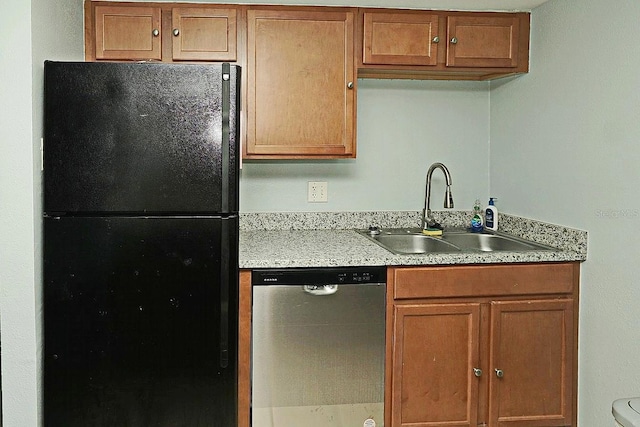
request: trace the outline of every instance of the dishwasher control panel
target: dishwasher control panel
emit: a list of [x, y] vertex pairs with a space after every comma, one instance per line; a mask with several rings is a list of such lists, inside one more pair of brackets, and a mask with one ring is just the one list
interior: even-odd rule
[[338, 267], [316, 268], [297, 268], [275, 269], [258, 269], [252, 271], [252, 285], [313, 285], [336, 284], [356, 284], [379, 283], [386, 283], [386, 267], [380, 266], [375, 266], [371, 267]]

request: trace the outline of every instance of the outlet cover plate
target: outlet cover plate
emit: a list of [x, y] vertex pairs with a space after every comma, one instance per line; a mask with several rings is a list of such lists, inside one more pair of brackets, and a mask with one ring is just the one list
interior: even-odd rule
[[324, 203], [328, 202], [328, 191], [327, 182], [315, 181], [309, 181], [308, 184], [308, 196], [307, 201], [313, 203]]

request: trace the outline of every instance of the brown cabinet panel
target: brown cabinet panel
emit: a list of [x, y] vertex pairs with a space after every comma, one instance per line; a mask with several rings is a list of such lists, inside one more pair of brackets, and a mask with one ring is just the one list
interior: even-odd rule
[[251, 270], [240, 270], [239, 277], [239, 329], [238, 352], [238, 423], [237, 427], [250, 427], [251, 389], [251, 353], [252, 295], [251, 274]]
[[528, 71], [529, 45], [529, 13], [470, 12], [317, 6], [287, 6], [97, 1], [85, 0], [85, 60], [103, 61], [146, 60], [168, 62], [194, 61], [217, 62], [234, 62], [243, 67], [241, 100], [244, 106], [241, 124], [241, 141], [244, 159], [332, 159], [356, 157], [356, 106], [358, 77], [473, 80], [485, 80]]
[[474, 368], [479, 369], [479, 339], [480, 303], [464, 303], [460, 304], [437, 304], [399, 305], [395, 307], [393, 370], [392, 397], [393, 401], [392, 426], [434, 427], [443, 425], [460, 427], [474, 425], [477, 415], [477, 405], [479, 377], [474, 374]]
[[394, 293], [394, 299], [451, 297], [470, 296], [476, 297], [485, 296], [528, 295], [558, 293], [572, 293], [575, 280], [575, 271], [573, 263], [547, 263], [533, 264], [511, 265], [506, 264], [447, 267], [436, 266], [430, 267], [400, 268], [393, 270], [396, 278]]
[[248, 45], [247, 72], [247, 141], [245, 154], [249, 157], [355, 157], [355, 77], [353, 35], [354, 12], [281, 9], [251, 10], [247, 11]]
[[193, 6], [182, 3], [139, 3], [95, 2], [85, 1], [85, 24], [86, 28], [85, 55], [87, 60], [156, 60], [165, 62], [182, 61], [221, 61], [234, 62], [238, 60], [237, 33], [239, 8], [210, 5]]
[[391, 364], [387, 369], [388, 392], [391, 396], [386, 401], [386, 410], [392, 414], [388, 419], [392, 427], [488, 426], [493, 427], [555, 427], [576, 425], [577, 325], [579, 265], [575, 263], [516, 264], [434, 267], [390, 267], [388, 274], [388, 304], [393, 307], [386, 316], [394, 326], [388, 330], [387, 357]]
[[572, 418], [573, 338], [573, 299], [568, 299], [555, 300], [513, 301], [495, 301], [491, 303], [491, 369], [489, 418], [493, 427], [571, 426]]
[[172, 30], [173, 60], [212, 61], [236, 61], [237, 56], [236, 51], [237, 13], [236, 9], [216, 8], [210, 8], [181, 7], [172, 9]]
[[436, 65], [439, 42], [438, 15], [426, 13], [417, 14], [413, 13], [378, 13], [364, 12], [364, 31], [363, 52], [365, 64], [425, 65], [429, 66]]
[[361, 52], [358, 58], [358, 77], [428, 79], [484, 80], [528, 72], [530, 13], [440, 11], [397, 9], [360, 9], [358, 18], [358, 41]]
[[518, 54], [520, 29], [519, 24], [520, 20], [517, 15], [495, 16], [474, 16], [465, 15], [461, 16], [451, 16], [447, 18], [448, 25], [447, 30], [448, 35], [447, 42], [447, 66], [458, 67], [516, 67], [518, 63]]
[[128, 59], [133, 60], [161, 60], [161, 54], [161, 9], [157, 7], [151, 7], [95, 6], [95, 59], [118, 60]]

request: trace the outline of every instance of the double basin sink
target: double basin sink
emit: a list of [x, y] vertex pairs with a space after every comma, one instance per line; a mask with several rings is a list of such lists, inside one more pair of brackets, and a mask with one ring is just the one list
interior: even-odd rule
[[519, 238], [489, 231], [475, 232], [464, 230], [445, 230], [441, 236], [430, 236], [423, 234], [419, 228], [398, 228], [396, 229], [375, 229], [358, 231], [363, 235], [392, 253], [401, 255], [424, 254], [434, 254], [463, 252], [528, 251], [553, 250], [554, 248]]

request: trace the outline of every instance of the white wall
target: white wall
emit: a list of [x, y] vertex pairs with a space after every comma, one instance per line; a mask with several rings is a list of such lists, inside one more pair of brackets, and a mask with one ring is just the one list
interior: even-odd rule
[[[0, 40], [0, 141], [2, 152], [0, 160], [0, 325], [2, 336], [2, 391], [4, 426], [35, 426], [37, 393], [35, 312], [34, 301], [35, 275], [34, 254], [35, 250], [33, 160], [32, 156], [31, 39], [30, 2], [17, 2], [7, 7], [3, 5], [0, 15], [0, 28], [4, 28], [4, 35]], [[25, 412], [24, 402], [28, 402], [29, 411]]]
[[491, 192], [500, 198], [500, 206], [508, 212], [585, 229], [589, 232], [588, 260], [582, 268], [579, 362], [579, 426], [586, 427], [612, 426], [611, 403], [617, 397], [640, 396], [640, 266], [638, 262], [638, 222], [640, 218], [640, 143], [640, 34], [640, 1], [622, 0], [613, 3], [605, 0], [553, 0], [533, 10], [531, 72], [526, 76], [491, 85]]
[[[457, 209], [472, 209], [475, 198], [488, 199], [488, 164], [487, 147], [489, 135], [488, 109], [489, 105], [488, 82], [461, 82], [366, 80], [360, 79], [358, 83], [358, 137], [357, 156], [355, 160], [300, 162], [245, 162], [241, 174], [241, 212], [270, 211], [356, 211], [379, 210], [420, 210], [424, 202], [426, 171], [433, 162], [441, 161], [448, 167], [452, 175], [454, 200]], [[328, 181], [328, 203], [307, 203], [307, 185], [307, 181]], [[432, 209], [442, 209], [444, 198], [444, 179], [441, 171], [435, 171], [432, 192]]]
[[0, 119], [0, 145], [2, 152], [0, 159], [0, 330], [2, 341], [2, 387], [3, 427], [36, 426], [39, 418], [40, 342], [41, 289], [40, 276], [41, 219], [39, 150], [42, 122], [42, 62], [45, 58], [58, 59], [81, 59], [83, 54], [82, 13], [82, 0], [34, 0], [3, 3], [0, 24], [4, 31], [0, 44]]

